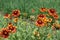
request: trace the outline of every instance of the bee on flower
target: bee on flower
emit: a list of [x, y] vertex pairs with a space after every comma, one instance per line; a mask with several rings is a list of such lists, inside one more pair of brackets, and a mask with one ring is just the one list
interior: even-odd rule
[[12, 16], [16, 17], [20, 16], [20, 10], [13, 10], [12, 12]]

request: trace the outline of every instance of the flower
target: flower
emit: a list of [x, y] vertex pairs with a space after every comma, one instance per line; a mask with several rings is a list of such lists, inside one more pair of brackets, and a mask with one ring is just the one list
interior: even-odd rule
[[10, 14], [6, 14], [5, 13], [4, 18], [11, 18]]
[[10, 32], [15, 33], [16, 31], [16, 27], [12, 25], [8, 26], [7, 28]]
[[52, 29], [55, 30], [59, 30], [60, 28], [60, 24], [53, 23], [55, 24], [52, 25]]
[[0, 36], [4, 38], [8, 38], [9, 34], [9, 30], [5, 29], [7, 28], [2, 28], [1, 33], [0, 31]]
[[51, 34], [47, 34], [47, 38], [50, 38], [51, 36]]
[[18, 18], [14, 18], [13, 22], [14, 20], [15, 24], [18, 20]]
[[36, 16], [32, 15], [30, 17], [31, 21], [34, 21], [35, 17]]
[[13, 25], [10, 21], [10, 23], [8, 23], [8, 26], [12, 26]]
[[48, 11], [50, 15], [54, 17], [54, 19], [58, 19], [58, 16], [55, 9], [49, 9]]
[[40, 27], [40, 26], [44, 26], [44, 22], [41, 20], [37, 20], [36, 23], [36, 25]]
[[13, 10], [12, 12], [12, 16], [17, 17], [20, 15], [20, 10]]
[[46, 18], [46, 15], [42, 14], [39, 14], [38, 17], [38, 19], [42, 19]]
[[42, 14], [39, 14], [38, 17], [38, 19], [43, 21], [46, 22], [48, 21], [48, 17], [47, 19], [46, 15]]
[[32, 8], [32, 13], [35, 12], [34, 8], [33, 10]]
[[56, 14], [56, 10], [54, 9], [48, 9], [49, 16], [50, 15], [52, 16]]
[[45, 8], [40, 8], [41, 13], [42, 12], [46, 12], [48, 10]]
[[34, 35], [39, 37], [40, 35], [38, 31], [34, 31], [33, 33]]
[[52, 22], [52, 18], [50, 18], [49, 17], [48, 22]]
[[48, 22], [48, 18], [47, 17], [43, 19], [42, 19], [46, 24]]
[[58, 19], [59, 17], [57, 14], [52, 16], [55, 18], [53, 19]]

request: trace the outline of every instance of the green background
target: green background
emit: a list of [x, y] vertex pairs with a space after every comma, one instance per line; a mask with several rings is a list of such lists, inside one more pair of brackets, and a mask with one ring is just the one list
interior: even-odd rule
[[26, 12], [31, 14], [31, 10], [34, 9], [37, 11], [34, 13], [39, 13], [38, 9], [39, 11], [39, 8], [43, 7], [48, 8], [55, 8], [58, 13], [60, 13], [59, 8], [60, 10], [60, 0], [0, 0], [0, 10], [4, 12], [4, 13], [8, 12], [8, 13], [12, 11], [14, 9], [20, 9], [22, 13], [23, 12]]

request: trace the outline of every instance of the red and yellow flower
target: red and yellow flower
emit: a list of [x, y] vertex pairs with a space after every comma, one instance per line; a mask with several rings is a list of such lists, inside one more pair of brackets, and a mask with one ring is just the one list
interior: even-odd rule
[[12, 23], [8, 23], [7, 29], [11, 32], [15, 33], [16, 32], [16, 28], [15, 25], [14, 27]]
[[16, 17], [20, 16], [20, 10], [13, 10], [12, 12], [12, 16]]
[[6, 14], [5, 13], [4, 18], [11, 18], [11, 15], [10, 14]]
[[52, 18], [50, 18], [49, 17], [48, 22], [52, 22]]
[[16, 23], [18, 20], [18, 18], [14, 18], [13, 21]]
[[56, 10], [54, 9], [48, 9], [49, 16], [50, 15], [52, 16], [56, 14]]
[[42, 14], [39, 14], [38, 17], [38, 19], [42, 19], [46, 18], [46, 15]]
[[47, 17], [43, 19], [42, 20], [46, 23], [47, 23], [49, 19]]
[[59, 17], [57, 14], [52, 16], [55, 18], [53, 19], [58, 19]]
[[38, 14], [38, 19], [41, 20], [43, 20], [45, 22], [49, 21], [47, 20], [49, 19], [45, 16], [47, 15], [41, 14], [39, 16]]
[[7, 28], [10, 32], [15, 33], [16, 31], [16, 27], [12, 25], [9, 25]]
[[0, 31], [0, 36], [4, 38], [8, 38], [9, 36], [9, 30], [5, 29], [7, 28], [2, 28], [1, 33]]
[[55, 24], [52, 25], [52, 29], [55, 30], [59, 30], [60, 28], [60, 24], [53, 23]]
[[40, 8], [41, 13], [42, 12], [46, 12], [48, 10], [45, 8]]
[[41, 20], [37, 20], [36, 23], [36, 25], [40, 27], [43, 26], [44, 26], [44, 21]]
[[13, 25], [10, 21], [10, 23], [8, 23], [8, 26], [12, 26]]

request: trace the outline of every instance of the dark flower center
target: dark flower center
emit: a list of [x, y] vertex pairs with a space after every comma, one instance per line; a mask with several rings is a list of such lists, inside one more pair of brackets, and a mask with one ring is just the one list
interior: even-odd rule
[[12, 23], [9, 23], [10, 26]]
[[45, 16], [40, 14], [39, 17], [40, 17], [44, 18]]
[[59, 30], [60, 28], [56, 27], [55, 26], [56, 30]]
[[14, 27], [9, 27], [9, 30], [14, 30]]
[[41, 21], [37, 21], [38, 24], [42, 24], [44, 22]]
[[46, 8], [41, 8], [43, 10]]
[[57, 15], [53, 15], [56, 17], [57, 17]]
[[14, 11], [14, 15], [17, 15], [18, 13], [18, 11]]
[[2, 34], [8, 36], [9, 34], [9, 32], [5, 30], [1, 33], [4, 33]]
[[5, 14], [5, 16], [8, 16], [8, 14]]
[[52, 13], [53, 13], [57, 12], [53, 9], [50, 9], [51, 14]]

